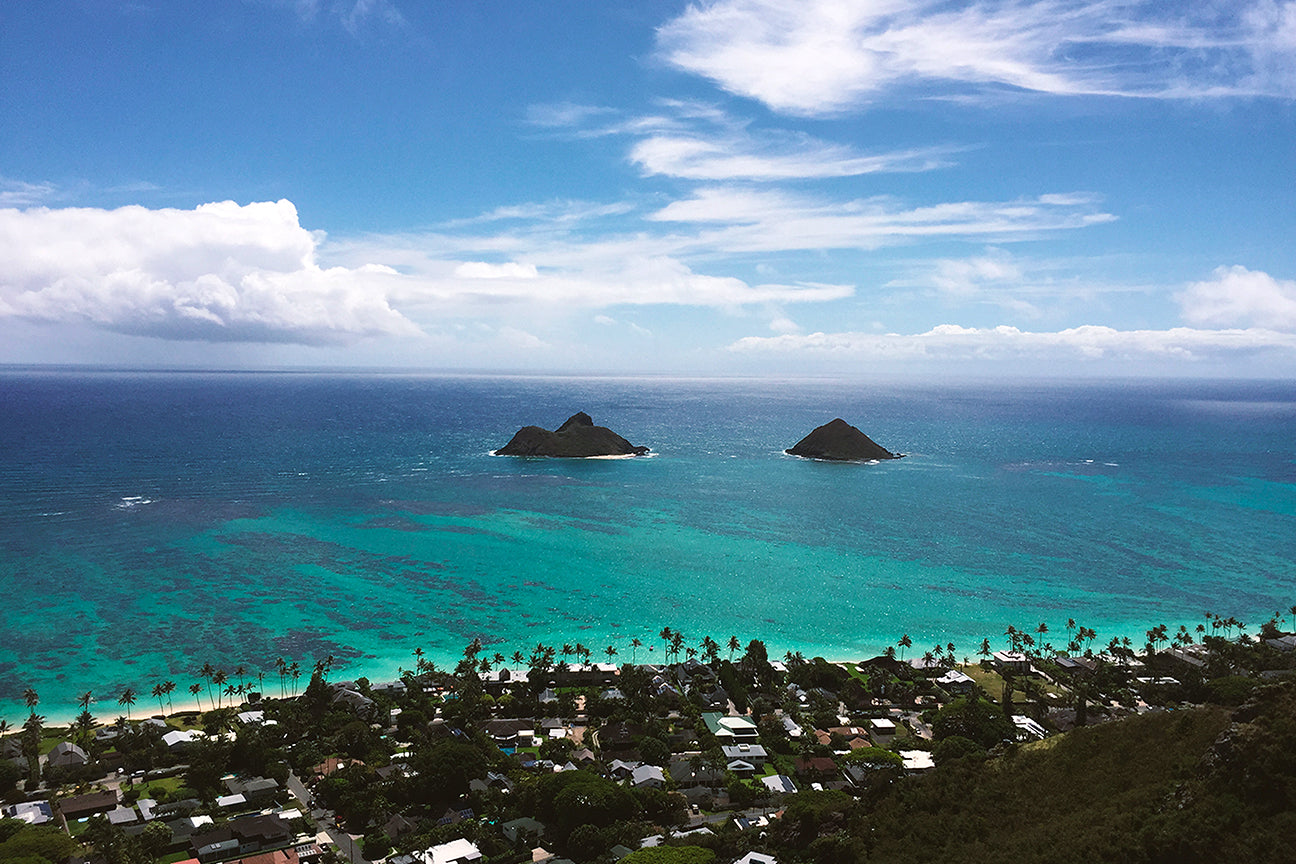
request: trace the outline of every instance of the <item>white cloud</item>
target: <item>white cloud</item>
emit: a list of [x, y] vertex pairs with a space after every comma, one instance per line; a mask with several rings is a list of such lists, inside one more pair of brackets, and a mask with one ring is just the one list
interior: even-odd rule
[[495, 264], [473, 261], [460, 264], [454, 269], [454, 275], [466, 279], [534, 279], [539, 277], [537, 269], [533, 264], [522, 264], [515, 262], [506, 262], [502, 264]]
[[47, 202], [56, 195], [57, 189], [52, 183], [31, 183], [0, 177], [0, 207], [24, 207]]
[[948, 166], [951, 149], [934, 147], [870, 154], [860, 153], [850, 148], [821, 141], [807, 135], [775, 132], [753, 135], [747, 132], [708, 135], [701, 131], [688, 134], [655, 134], [640, 141], [631, 148], [630, 159], [646, 173], [700, 180], [773, 180], [834, 178], [886, 172], [920, 172]]
[[1259, 0], [1234, 4], [1164, 4], [1150, 0], [955, 0], [807, 0], [793, 5], [775, 0], [721, 0], [693, 5], [658, 30], [658, 51], [673, 66], [709, 78], [729, 92], [759, 100], [775, 110], [808, 116], [842, 111], [917, 84], [943, 87], [945, 96], [1007, 88], [1059, 95], [1083, 94], [1170, 98], [1262, 95], [1296, 97], [1296, 79], [1291, 50], [1296, 41], [1296, 3]]
[[870, 249], [926, 237], [991, 237], [1005, 240], [1046, 231], [1073, 229], [1113, 221], [1116, 217], [1097, 209], [1097, 199], [1087, 195], [1050, 195], [1000, 202], [963, 201], [908, 208], [893, 199], [883, 197], [841, 202], [794, 195], [779, 191], [716, 187], [698, 190], [691, 198], [675, 201], [648, 217], [654, 221], [725, 224], [723, 229], [698, 234], [696, 244], [727, 252], [751, 252], [802, 249]]
[[527, 350], [525, 351], [546, 350], [551, 349], [553, 346], [531, 333], [522, 329], [510, 326], [504, 326], [499, 329], [498, 337], [508, 348]]
[[1296, 352], [1296, 335], [1258, 328], [1223, 330], [1176, 328], [1164, 330], [1119, 330], [1105, 326], [1087, 325], [1054, 332], [1027, 332], [1014, 327], [972, 328], [945, 323], [920, 334], [884, 334], [856, 332], [792, 334], [769, 337], [745, 337], [728, 346], [732, 352], [848, 355], [865, 357], [926, 358], [942, 360], [1016, 358], [1067, 359], [1132, 359], [1159, 357], [1187, 360], [1230, 354], [1272, 351]]
[[1177, 296], [1185, 321], [1193, 324], [1211, 326], [1253, 325], [1291, 332], [1296, 330], [1296, 281], [1277, 279], [1262, 271], [1252, 271], [1243, 266], [1220, 267], [1213, 271], [1213, 279], [1193, 283]]
[[299, 225], [295, 208], [289, 201], [241, 205], [229, 201], [203, 205], [191, 210], [151, 210], [137, 206], [108, 210], [85, 208], [0, 210], [0, 315], [56, 322], [88, 322], [103, 329], [168, 338], [219, 341], [283, 341], [310, 344], [346, 343], [367, 335], [414, 335], [419, 329], [387, 304], [387, 290], [400, 278], [390, 268], [369, 264], [353, 268], [322, 268], [315, 263], [316, 236]]

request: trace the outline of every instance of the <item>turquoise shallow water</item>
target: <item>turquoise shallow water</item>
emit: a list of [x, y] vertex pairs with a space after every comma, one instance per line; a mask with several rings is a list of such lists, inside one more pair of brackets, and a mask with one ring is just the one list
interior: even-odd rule
[[[669, 625], [689, 641], [763, 638], [773, 650], [846, 657], [875, 653], [908, 632], [918, 650], [953, 640], [963, 655], [1010, 625], [1033, 628], [1043, 620], [1062, 643], [1068, 617], [1097, 630], [1101, 642], [1160, 623], [1195, 623], [1206, 610], [1258, 622], [1296, 603], [1296, 388], [1287, 383], [1151, 382], [867, 387], [842, 383], [237, 374], [131, 374], [12, 371], [0, 375], [0, 584], [8, 598], [0, 628], [0, 716], [21, 720], [23, 689], [35, 686], [48, 717], [67, 716], [85, 689], [100, 696], [99, 717], [117, 716], [116, 694], [133, 685], [146, 709], [153, 684], [171, 678], [183, 693], [203, 663], [265, 671], [267, 691], [277, 692], [276, 657], [310, 663], [332, 653], [348, 675], [392, 676], [418, 646], [434, 661], [451, 662], [474, 636], [506, 656], [541, 642], [617, 648], [617, 661], [631, 658], [630, 639], [661, 653], [657, 632]], [[579, 409], [655, 452], [634, 460], [550, 461], [490, 456], [522, 424], [556, 425]], [[840, 415], [907, 459], [876, 465], [837, 465], [798, 460], [780, 453], [816, 425]]]

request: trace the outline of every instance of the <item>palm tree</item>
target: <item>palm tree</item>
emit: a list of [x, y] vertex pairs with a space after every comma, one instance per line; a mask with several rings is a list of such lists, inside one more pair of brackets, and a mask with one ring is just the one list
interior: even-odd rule
[[664, 641], [664, 653], [666, 656], [667, 663], [669, 663], [670, 644], [673, 633], [672, 629], [667, 626], [660, 631], [659, 636]]
[[225, 689], [225, 695], [232, 698], [230, 702], [231, 706], [234, 704], [232, 697], [242, 692], [241, 685], [228, 684]]
[[1035, 632], [1040, 636], [1039, 642], [1042, 649], [1044, 642], [1043, 637], [1049, 632], [1049, 628], [1045, 622], [1041, 622], [1037, 627]]
[[151, 690], [151, 695], [158, 699], [160, 713], [165, 713], [165, 708], [163, 704], [162, 697], [166, 692], [162, 683], [156, 683]]
[[289, 674], [293, 682], [293, 690], [294, 698], [297, 694], [297, 683], [301, 675], [300, 664], [296, 661], [294, 661], [289, 665], [288, 670]]
[[525, 660], [524, 654], [519, 650], [515, 650], [512, 655], [511, 660], [514, 665], [514, 671], [516, 674], [518, 668]]
[[189, 691], [196, 699], [200, 712], [201, 710], [201, 701], [200, 694], [203, 686], [199, 683], [194, 683], [189, 686]]
[[685, 636], [680, 632], [676, 631], [672, 633], [671, 640], [671, 648], [675, 655], [676, 661], [677, 663], [680, 652], [684, 645]]
[[613, 662], [612, 658], [618, 654], [618, 651], [615, 646], [611, 645], [605, 646], [604, 653], [607, 655], [609, 663]]
[[27, 687], [23, 694], [23, 698], [26, 705], [33, 715], [35, 712], [35, 708], [39, 703], [39, 697], [35, 688]]
[[81, 706], [84, 711], [88, 711], [88, 707], [94, 700], [91, 691], [86, 691], [77, 698], [77, 703]]
[[125, 705], [127, 710], [127, 719], [130, 720], [131, 707], [136, 703], [137, 691], [131, 687], [127, 687], [119, 697], [118, 701], [119, 705]]
[[[277, 670], [280, 678], [281, 688], [281, 698], [285, 697], [285, 688], [284, 684], [287, 671], [288, 665], [284, 658], [281, 656], [276, 659], [275, 664]], [[421, 655], [421, 649], [416, 649], [416, 655]]]
[[729, 652], [729, 659], [731, 663], [734, 652], [740, 649], [741, 643], [736, 635], [731, 635], [728, 641], [727, 645]]
[[903, 663], [904, 655], [904, 650], [912, 646], [912, 640], [908, 634], [903, 634], [897, 644], [900, 648], [900, 659]]
[[247, 668], [241, 664], [235, 668], [234, 675], [239, 679], [239, 687], [243, 686], [243, 679], [245, 674], [247, 674]]
[[642, 646], [642, 642], [637, 636], [631, 639], [632, 653], [632, 664], [634, 664], [637, 658], [637, 649]]
[[216, 685], [217, 701], [217, 707], [220, 708], [220, 702], [221, 688], [227, 682], [228, 677], [224, 670], [216, 669], [211, 676], [211, 684]]

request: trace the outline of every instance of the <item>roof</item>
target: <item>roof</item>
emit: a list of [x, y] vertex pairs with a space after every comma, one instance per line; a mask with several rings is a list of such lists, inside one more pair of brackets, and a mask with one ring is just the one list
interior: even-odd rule
[[472, 842], [464, 838], [460, 838], [451, 842], [431, 847], [424, 854], [425, 861], [429, 864], [453, 864], [460, 862], [477, 861], [481, 859], [481, 853]]
[[641, 765], [633, 770], [631, 777], [631, 783], [635, 786], [655, 781], [665, 783], [665, 776], [661, 768], [653, 765]]
[[78, 818], [95, 813], [106, 812], [115, 808], [118, 802], [117, 792], [112, 790], [88, 793], [63, 799], [57, 802], [60, 812], [67, 818]]
[[17, 819], [32, 825], [37, 825], [52, 821], [53, 817], [52, 811], [49, 801], [22, 802], [0, 809], [0, 813], [9, 818]]
[[797, 790], [792, 779], [784, 774], [761, 777], [761, 781], [767, 788], [776, 793], [795, 793]]

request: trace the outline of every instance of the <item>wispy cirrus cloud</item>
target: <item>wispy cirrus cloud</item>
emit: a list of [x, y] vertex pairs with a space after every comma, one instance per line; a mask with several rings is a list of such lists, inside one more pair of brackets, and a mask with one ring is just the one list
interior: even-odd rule
[[0, 207], [23, 207], [47, 203], [53, 199], [59, 193], [57, 187], [47, 182], [33, 183], [0, 177]]
[[887, 196], [843, 202], [774, 190], [715, 187], [698, 190], [692, 197], [676, 201], [648, 216], [652, 221], [721, 225], [720, 229], [698, 232], [695, 244], [730, 253], [783, 250], [840, 249], [872, 249], [929, 237], [994, 238], [1001, 242], [1051, 231], [1082, 228], [1114, 221], [1115, 216], [1100, 209], [1098, 197], [1081, 193], [1051, 194], [1000, 202], [972, 201], [952, 202], [912, 207]]
[[878, 173], [908, 173], [929, 171], [952, 166], [954, 155], [970, 148], [959, 146], [937, 145], [870, 152], [820, 139], [805, 132], [780, 129], [759, 129], [709, 103], [683, 100], [659, 100], [660, 112], [626, 116], [616, 111], [566, 103], [532, 107], [527, 118], [535, 125], [581, 138], [620, 136], [636, 139], [627, 152], [627, 159], [645, 174], [715, 182], [739, 180], [761, 182], [852, 177]]
[[772, 0], [719, 0], [694, 5], [658, 30], [658, 54], [672, 66], [710, 79], [731, 93], [758, 100], [776, 111], [809, 116], [840, 112], [922, 85], [926, 96], [965, 96], [1006, 89], [1056, 95], [1095, 95], [1171, 99], [1261, 96], [1296, 98], [1296, 3], [1256, 0], [1234, 4], [1166, 4], [1144, 0], [815, 0], [790, 5]]

